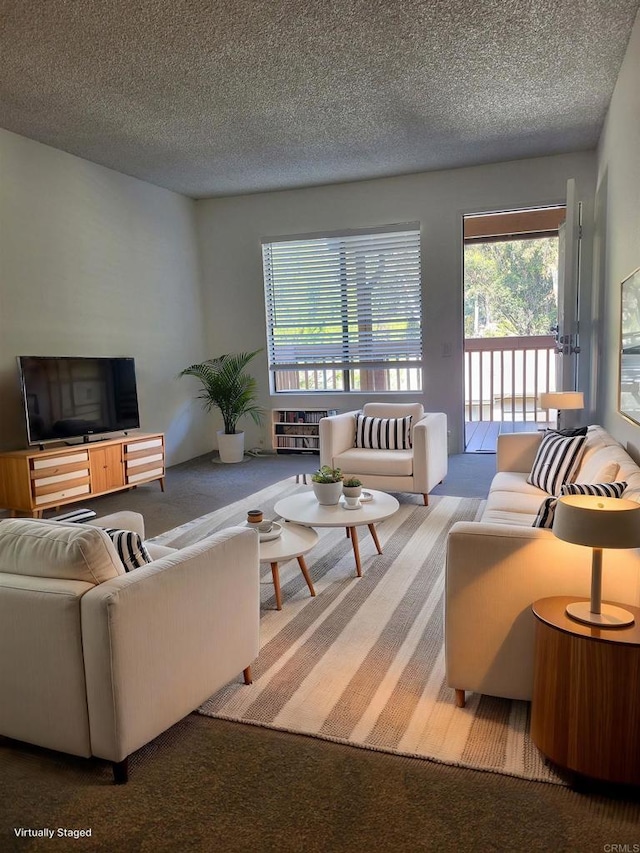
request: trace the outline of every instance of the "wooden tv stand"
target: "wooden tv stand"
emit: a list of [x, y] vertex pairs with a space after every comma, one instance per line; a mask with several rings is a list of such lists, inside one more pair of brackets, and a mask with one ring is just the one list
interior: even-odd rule
[[44, 445], [44, 449], [31, 448], [0, 453], [0, 506], [10, 510], [12, 515], [28, 515], [32, 517], [42, 517], [43, 511], [134, 487], [143, 483], [158, 480], [163, 492], [165, 468], [164, 435], [160, 433], [133, 433], [129, 435], [63, 446]]

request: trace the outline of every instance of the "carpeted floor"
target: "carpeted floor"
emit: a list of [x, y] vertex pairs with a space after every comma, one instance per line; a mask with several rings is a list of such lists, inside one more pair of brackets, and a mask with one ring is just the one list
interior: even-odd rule
[[[636, 793], [605, 788], [587, 794], [560, 787], [350, 747], [316, 739], [192, 714], [131, 757], [131, 778], [128, 786], [113, 787], [110, 765], [97, 760], [86, 760], [0, 739], [0, 851], [19, 851], [196, 851], [204, 853], [334, 853], [438, 851], [535, 851], [593, 853], [640, 844], [640, 807]], [[266, 457], [232, 466], [213, 466], [208, 456], [169, 470], [165, 495], [154, 485], [87, 503], [101, 513], [132, 507], [145, 514], [149, 535], [156, 535], [300, 471], [317, 468], [317, 457]], [[452, 457], [451, 473], [437, 492], [484, 498], [495, 462], [492, 456]], [[69, 830], [91, 828], [90, 839], [18, 837], [16, 830], [46, 828]]]
[[[141, 512], [145, 517], [147, 537], [153, 537], [179, 525], [218, 509], [260, 490], [265, 486], [299, 473], [311, 473], [319, 466], [319, 456], [312, 454], [288, 455], [265, 454], [257, 457], [246, 456], [242, 463], [227, 465], [218, 463], [216, 454], [208, 454], [167, 469], [166, 490], [164, 494], [157, 483], [141, 486], [134, 490], [121, 492], [84, 502], [78, 505], [92, 508], [100, 515], [123, 509], [129, 509]], [[445, 494], [463, 497], [486, 497], [491, 480], [495, 472], [495, 455], [459, 454], [450, 457], [448, 474], [444, 482], [433, 490], [434, 495]]]

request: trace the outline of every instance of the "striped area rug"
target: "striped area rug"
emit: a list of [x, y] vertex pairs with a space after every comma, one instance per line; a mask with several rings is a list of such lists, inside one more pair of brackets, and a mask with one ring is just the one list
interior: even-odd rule
[[[247, 687], [240, 678], [214, 695], [198, 710], [201, 714], [309, 735], [356, 746], [561, 785], [566, 783], [548, 766], [529, 738], [529, 703], [469, 694], [466, 708], [455, 708], [453, 693], [444, 682], [443, 617], [444, 565], [447, 532], [455, 521], [476, 519], [481, 503], [477, 498], [433, 497], [425, 508], [416, 496], [398, 495], [401, 504], [398, 513], [376, 526], [384, 554], [378, 555], [366, 528], [361, 529], [360, 544], [363, 578], [356, 578], [352, 548], [343, 529], [322, 529], [318, 544], [306, 557], [317, 595], [312, 599], [295, 560], [280, 566], [283, 601], [283, 611], [276, 611], [270, 567], [262, 566], [261, 653], [252, 667], [254, 683]], [[292, 478], [153, 539], [160, 544], [183, 546], [231, 524], [244, 523], [247, 509], [258, 508], [273, 519], [273, 504], [282, 497], [310, 488]]]

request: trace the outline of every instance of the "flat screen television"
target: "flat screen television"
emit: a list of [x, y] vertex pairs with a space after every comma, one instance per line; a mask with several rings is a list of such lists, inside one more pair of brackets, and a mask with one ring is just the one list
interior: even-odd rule
[[18, 365], [29, 445], [80, 438], [87, 441], [91, 436], [140, 428], [134, 358], [127, 357], [60, 357], [18, 356]]

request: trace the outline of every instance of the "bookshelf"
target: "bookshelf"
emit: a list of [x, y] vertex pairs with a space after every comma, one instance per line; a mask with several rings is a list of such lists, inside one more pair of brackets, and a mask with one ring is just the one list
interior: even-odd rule
[[337, 414], [337, 410], [333, 409], [272, 409], [272, 449], [281, 454], [294, 453], [319, 453], [319, 423], [321, 418]]

